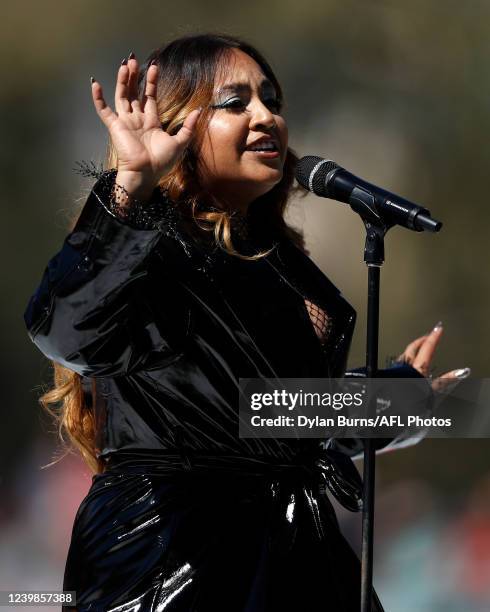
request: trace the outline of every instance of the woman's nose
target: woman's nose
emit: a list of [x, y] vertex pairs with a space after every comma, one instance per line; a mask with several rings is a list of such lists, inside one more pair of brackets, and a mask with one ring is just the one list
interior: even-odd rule
[[268, 129], [275, 127], [275, 119], [273, 114], [267, 106], [262, 102], [262, 101], [258, 100], [251, 105], [251, 111], [250, 128], [256, 130], [261, 127], [264, 127]]

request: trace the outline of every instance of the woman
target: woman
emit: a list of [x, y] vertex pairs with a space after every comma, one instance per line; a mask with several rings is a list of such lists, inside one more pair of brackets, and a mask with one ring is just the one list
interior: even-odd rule
[[[356, 312], [303, 251], [301, 236], [286, 225], [282, 216], [292, 188], [296, 157], [288, 147], [287, 125], [281, 114], [282, 94], [278, 81], [264, 58], [252, 46], [232, 37], [213, 34], [183, 37], [151, 53], [141, 70], [133, 53], [118, 70], [114, 112], [105, 101], [100, 83], [92, 81], [94, 107], [109, 132], [111, 145], [105, 172], [92, 172], [98, 178], [76, 224], [60, 251], [49, 263], [39, 287], [24, 315], [31, 339], [55, 364], [56, 388], [44, 396], [44, 404], [64, 399], [61, 423], [96, 473], [90, 490], [77, 512], [64, 578], [64, 590], [76, 590], [78, 611], [150, 610], [216, 612], [318, 610], [353, 611], [359, 608], [359, 562], [339, 531], [326, 488], [351, 511], [360, 508], [361, 484], [350, 457], [358, 451], [355, 441], [281, 440], [239, 440], [237, 433], [238, 377], [343, 377]], [[441, 327], [408, 345], [398, 375], [426, 376]], [[372, 609], [383, 610], [375, 595]]]

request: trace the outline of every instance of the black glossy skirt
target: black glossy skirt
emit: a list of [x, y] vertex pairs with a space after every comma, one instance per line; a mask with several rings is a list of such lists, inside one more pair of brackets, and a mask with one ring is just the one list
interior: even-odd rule
[[[360, 562], [340, 532], [333, 508], [322, 486], [315, 477], [300, 470], [289, 470], [275, 475], [201, 472], [161, 473], [143, 464], [106, 471], [93, 477], [93, 483], [76, 516], [64, 577], [63, 589], [77, 592], [77, 611], [82, 612], [270, 612], [274, 611], [289, 612], [358, 612], [360, 596]], [[373, 612], [383, 612], [379, 599], [374, 595]]]

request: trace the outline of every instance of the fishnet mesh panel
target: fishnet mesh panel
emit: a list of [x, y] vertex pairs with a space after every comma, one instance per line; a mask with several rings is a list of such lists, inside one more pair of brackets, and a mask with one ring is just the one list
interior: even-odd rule
[[329, 333], [331, 328], [332, 322], [324, 310], [312, 302], [305, 298], [305, 303], [308, 313], [316, 334], [320, 342], [323, 344], [327, 341]]

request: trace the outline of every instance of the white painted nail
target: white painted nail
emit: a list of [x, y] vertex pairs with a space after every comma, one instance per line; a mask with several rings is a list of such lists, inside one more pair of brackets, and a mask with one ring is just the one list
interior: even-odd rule
[[455, 371], [454, 373], [455, 377], [460, 378], [467, 378], [471, 373], [471, 369], [468, 367], [464, 368], [462, 368]]

